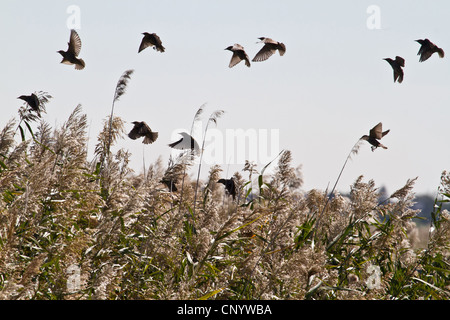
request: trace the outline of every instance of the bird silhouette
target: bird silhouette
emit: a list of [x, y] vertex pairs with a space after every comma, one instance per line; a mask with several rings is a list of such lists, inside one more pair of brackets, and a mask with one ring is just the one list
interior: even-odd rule
[[188, 150], [190, 149], [193, 153], [197, 153], [200, 149], [198, 144], [194, 138], [190, 135], [184, 132], [180, 132], [179, 134], [183, 137], [177, 141], [170, 144], [169, 143], [169, 147], [180, 150]]
[[71, 65], [75, 65], [75, 70], [81, 70], [85, 68], [85, 63], [83, 59], [78, 58], [79, 52], [80, 54], [82, 44], [79, 35], [73, 28], [70, 34], [70, 38], [68, 43], [68, 47], [67, 51], [60, 50], [56, 52], [61, 54], [63, 58], [61, 63]]
[[132, 130], [128, 133], [129, 138], [133, 139], [133, 140], [137, 139], [141, 137], [145, 137], [143, 141], [144, 144], [151, 144], [157, 140], [158, 136], [158, 132], [153, 132], [150, 128], [145, 122], [133, 121], [134, 126]]
[[17, 98], [23, 100], [30, 106], [31, 109], [37, 113], [40, 118], [40, 110], [39, 108], [40, 102], [37, 96], [33, 93], [32, 94], [28, 96], [26, 95], [22, 95]]
[[251, 66], [248, 56], [244, 50], [244, 47], [238, 44], [234, 44], [233, 46], [229, 46], [224, 50], [228, 50], [232, 52], [233, 52], [233, 54], [229, 64], [229, 68], [233, 67], [243, 60], [245, 60], [245, 63], [247, 67]]
[[399, 81], [397, 82], [402, 83], [403, 82], [404, 74], [402, 67], [406, 66], [405, 65], [405, 60], [401, 57], [396, 55], [395, 60], [394, 60], [390, 58], [386, 58], [383, 60], [386, 60], [391, 66], [393, 70], [394, 80], [394, 82]]
[[376, 148], [381, 147], [385, 149], [387, 149], [387, 147], [382, 144], [377, 140], [379, 140], [387, 134], [388, 134], [390, 130], [382, 131], [382, 123], [380, 122], [374, 127], [370, 130], [369, 135], [364, 135], [359, 139], [368, 141], [372, 146], [371, 147], [371, 148], [373, 152]]
[[221, 183], [224, 185], [227, 192], [227, 193], [233, 197], [233, 200], [235, 200], [236, 194], [236, 188], [235, 183], [233, 178], [229, 179], [220, 179], [216, 182]]
[[163, 47], [162, 42], [159, 36], [154, 33], [151, 33], [145, 32], [141, 34], [145, 35], [144, 36], [141, 42], [138, 52], [139, 53], [143, 50], [150, 46], [152, 46], [154, 50], [156, 50], [160, 52], [165, 52], [165, 48]]
[[428, 39], [420, 39], [415, 41], [422, 45], [421, 46], [417, 55], [420, 55], [419, 62], [423, 62], [430, 58], [435, 52], [437, 52], [440, 58], [444, 58], [444, 51], [433, 43]]
[[162, 179], [160, 182], [164, 184], [171, 192], [177, 192], [178, 190], [176, 186], [176, 181], [175, 181], [172, 179]]
[[264, 46], [260, 50], [255, 56], [252, 61], [257, 62], [265, 61], [266, 60], [270, 57], [278, 50], [280, 57], [284, 55], [286, 51], [286, 47], [283, 43], [275, 41], [269, 38], [261, 37], [260, 38], [259, 38], [263, 44], [264, 42]]

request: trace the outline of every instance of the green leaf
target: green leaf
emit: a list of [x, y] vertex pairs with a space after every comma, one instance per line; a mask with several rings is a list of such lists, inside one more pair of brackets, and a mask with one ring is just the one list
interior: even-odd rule
[[21, 135], [22, 142], [25, 141], [25, 134], [23, 129], [19, 124], [19, 128]]
[[199, 298], [198, 300], [206, 300], [219, 293], [225, 289], [223, 288], [219, 288], [221, 289], [218, 289], [208, 293], [205, 295]]
[[25, 121], [25, 123], [27, 127], [33, 138], [34, 138], [34, 134], [31, 128], [31, 127], [28, 122]]
[[8, 168], [3, 161], [0, 160], [0, 165], [2, 168], [7, 170]]

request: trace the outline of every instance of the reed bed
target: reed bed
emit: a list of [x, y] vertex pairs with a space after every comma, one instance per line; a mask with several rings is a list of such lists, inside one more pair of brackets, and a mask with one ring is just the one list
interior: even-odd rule
[[[53, 128], [39, 117], [25, 117], [26, 112], [19, 113], [19, 120], [10, 120], [0, 133], [0, 299], [270, 299], [446, 299], [450, 298], [449, 263], [450, 215], [441, 205], [450, 200], [450, 172], [443, 171], [425, 241], [419, 238], [416, 223], [418, 211], [413, 209], [415, 179], [409, 180], [388, 198], [382, 200], [376, 183], [361, 176], [356, 178], [347, 195], [315, 189], [303, 191], [301, 169], [292, 165], [291, 151], [283, 150], [273, 162], [275, 169], [271, 175], [248, 162], [232, 175], [238, 191], [234, 201], [216, 181], [224, 175], [221, 166], [212, 166], [205, 182], [200, 179], [201, 162], [196, 173], [191, 154], [184, 154], [165, 165], [160, 160], [148, 165], [145, 173], [137, 173], [129, 168], [130, 153], [122, 148], [114, 152], [112, 146], [125, 137], [122, 120], [111, 113], [98, 136], [93, 159], [87, 159], [87, 118], [78, 105], [61, 128]], [[131, 73], [125, 74], [118, 86], [122, 93]], [[215, 123], [222, 114], [221, 110], [212, 114], [209, 121]], [[167, 181], [177, 182], [177, 191]], [[43, 93], [47, 103], [51, 97]]]

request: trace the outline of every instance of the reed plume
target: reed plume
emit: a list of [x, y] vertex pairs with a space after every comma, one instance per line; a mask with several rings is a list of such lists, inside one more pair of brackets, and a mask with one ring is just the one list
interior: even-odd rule
[[109, 120], [109, 129], [110, 127], [107, 149], [107, 153], [109, 154], [111, 142], [112, 124], [115, 104], [121, 97], [121, 96], [125, 94], [128, 83], [134, 71], [133, 69], [129, 69], [131, 70], [126, 70], [119, 79], [117, 83], [116, 87], [112, 104], [111, 113]]
[[200, 176], [202, 161], [204, 151], [204, 147], [206, 138], [206, 136], [209, 126], [210, 123], [215, 123], [213, 124], [217, 125], [217, 120], [224, 114], [224, 110], [215, 110], [210, 116], [206, 125], [203, 138], [202, 145], [200, 152], [199, 169], [198, 167], [197, 177], [194, 195], [193, 213], [195, 216], [196, 204], [198, 189], [198, 187]]
[[[203, 103], [198, 109], [195, 114], [191, 125], [190, 134], [192, 137], [193, 133], [195, 124], [199, 121], [206, 105], [206, 103]], [[186, 166], [183, 166], [183, 170], [181, 187], [180, 196], [180, 201], [179, 212], [181, 212], [182, 208], [183, 199], [184, 193], [185, 180]], [[191, 162], [193, 159], [193, 155], [192, 153], [189, 149], [187, 152], [189, 153]], [[183, 159], [187, 160], [189, 159], [187, 159], [183, 157]]]
[[347, 156], [333, 187], [322, 210], [318, 216], [316, 222], [317, 226], [319, 223], [322, 215], [326, 209], [330, 200], [333, 196], [336, 187], [344, 170], [346, 166], [348, 161], [352, 158], [353, 155], [357, 155], [359, 151], [361, 144], [363, 140], [362, 139], [358, 139], [358, 140], [354, 145]]

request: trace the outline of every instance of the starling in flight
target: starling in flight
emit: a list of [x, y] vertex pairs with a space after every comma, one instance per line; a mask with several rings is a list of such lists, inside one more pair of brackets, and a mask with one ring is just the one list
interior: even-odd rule
[[179, 140], [168, 145], [172, 148], [180, 150], [184, 150], [191, 149], [192, 152], [197, 153], [199, 150], [199, 146], [198, 144], [192, 136], [184, 132], [180, 132], [179, 134], [183, 137]]
[[233, 67], [243, 60], [245, 60], [245, 63], [247, 67], [251, 66], [248, 56], [244, 50], [244, 49], [245, 48], [238, 44], [234, 44], [233, 46], [230, 46], [224, 49], [233, 52], [233, 54], [231, 60], [229, 64], [229, 68]]
[[220, 179], [216, 182], [221, 183], [224, 185], [227, 192], [227, 193], [233, 197], [233, 200], [235, 200], [236, 193], [236, 189], [234, 179], [232, 178], [230, 179]]
[[39, 106], [40, 102], [37, 96], [33, 93], [30, 96], [22, 95], [17, 98], [23, 100], [30, 106], [31, 109], [37, 113], [40, 118], [40, 111]]
[[261, 37], [259, 38], [261, 41], [264, 45], [260, 51], [255, 56], [252, 61], [257, 62], [264, 61], [268, 59], [270, 57], [278, 50], [278, 51], [281, 57], [282, 56], [286, 53], [286, 48], [284, 44], [280, 42], [275, 41], [269, 38]]
[[70, 38], [68, 43], [68, 47], [67, 51], [59, 50], [60, 51], [56, 51], [61, 54], [63, 58], [61, 62], [61, 63], [71, 65], [75, 65], [75, 70], [80, 70], [84, 69], [85, 65], [85, 63], [82, 59], [78, 58], [78, 56], [80, 52], [82, 43], [80, 38], [78, 34], [75, 30], [72, 29], [70, 34]]
[[391, 66], [393, 70], [394, 78], [394, 82], [399, 81], [397, 82], [402, 83], [404, 75], [404, 73], [402, 67], [406, 66], [405, 65], [405, 60], [401, 57], [396, 55], [395, 60], [394, 60], [390, 58], [386, 58], [383, 60], [386, 60]]
[[381, 147], [385, 149], [387, 149], [387, 147], [380, 143], [378, 140], [385, 136], [391, 130], [382, 131], [382, 123], [380, 122], [374, 127], [370, 130], [369, 135], [364, 135], [359, 139], [368, 141], [372, 146], [371, 147], [372, 151], [374, 151], [377, 147]]
[[144, 144], [150, 144], [154, 142], [155, 142], [158, 137], [158, 132], [152, 132], [152, 131], [148, 125], [144, 122], [141, 122], [136, 121], [132, 122], [134, 125], [133, 129], [129, 132], [128, 137], [134, 140], [141, 137], [145, 137], [143, 141]]
[[422, 45], [421, 46], [417, 54], [421, 56], [420, 57], [419, 61], [422, 62], [426, 61], [429, 57], [430, 58], [433, 53], [437, 52], [440, 58], [444, 58], [444, 50], [438, 47], [428, 39], [420, 39], [415, 41]]
[[139, 53], [146, 48], [150, 46], [152, 46], [154, 50], [156, 50], [160, 52], [165, 52], [165, 48], [163, 47], [162, 42], [159, 37], [159, 36], [154, 33], [151, 33], [146, 32], [142, 33], [144, 36], [141, 42], [138, 52]]

